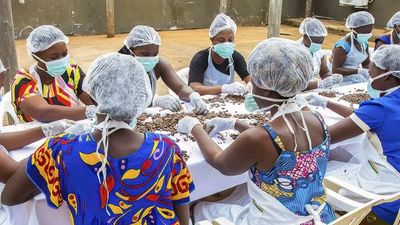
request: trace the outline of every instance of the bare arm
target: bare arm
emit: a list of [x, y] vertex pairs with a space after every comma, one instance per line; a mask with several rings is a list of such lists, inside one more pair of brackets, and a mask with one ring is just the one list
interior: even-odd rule
[[385, 43], [379, 40], [378, 40], [375, 46], [375, 49], [374, 50], [378, 49], [379, 47], [385, 44]]
[[5, 80], [5, 76], [6, 76], [5, 72], [1, 72], [0, 75], [0, 90], [3, 86], [4, 88]]
[[254, 127], [250, 125], [244, 121], [240, 120], [237, 120], [235, 124], [235, 129], [241, 133], [251, 128], [252, 128]]
[[25, 146], [41, 139], [45, 137], [44, 135], [41, 127], [37, 127], [30, 129], [16, 132], [2, 133], [0, 135], [0, 144], [4, 146], [8, 151], [19, 149]]
[[89, 94], [85, 92], [84, 92], [77, 97], [86, 105], [92, 105], [94, 104], [91, 99]]
[[333, 54], [333, 59], [332, 72], [344, 75], [344, 76], [349, 75], [357, 74], [359, 70], [355, 69], [348, 69], [343, 67], [343, 65], [345, 61], [347, 56], [345, 50], [340, 47], [338, 47], [334, 49]]
[[196, 82], [192, 82], [191, 84], [190, 82], [190, 86], [194, 91], [198, 92], [201, 95], [218, 95], [222, 93], [222, 86], [205, 86], [201, 83]]
[[189, 204], [183, 204], [181, 205], [177, 204], [173, 204], [174, 210], [174, 211], [177, 215], [179, 222], [180, 225], [189, 225], [190, 215]]
[[369, 68], [370, 60], [369, 50], [367, 48], [366, 52], [367, 51], [368, 56], [364, 62], [362, 63], [362, 67], [366, 69], [368, 69]]
[[332, 74], [329, 69], [327, 64], [328, 62], [326, 57], [324, 56], [321, 60], [320, 74], [319, 74], [321, 79], [324, 79], [332, 75]]
[[20, 103], [19, 106], [24, 113], [41, 122], [50, 122], [62, 119], [79, 120], [86, 119], [85, 112], [85, 107], [75, 107], [73, 108], [64, 106], [52, 105], [48, 104], [41, 96], [33, 96]]
[[193, 89], [191, 88], [181, 80], [169, 63], [164, 60], [160, 60], [155, 70], [157, 74], [160, 74], [160, 76], [166, 85], [179, 96], [180, 99], [186, 101], [190, 101], [189, 96], [192, 92], [193, 94]]
[[17, 162], [10, 157], [6, 152], [0, 150], [0, 163], [1, 161], [0, 168], [0, 182], [2, 183], [6, 183], [8, 180], [15, 172], [18, 168], [18, 162]]
[[244, 80], [243, 80], [246, 84], [250, 82], [251, 82], [251, 76], [249, 75], [247, 76], [246, 76]]
[[331, 142], [333, 143], [337, 143], [345, 140], [359, 135], [363, 133], [364, 131], [350, 118], [345, 118], [345, 119], [339, 122], [334, 125], [329, 127], [329, 133], [331, 138]]
[[36, 195], [40, 193], [39, 189], [34, 185], [28, 177], [26, 173], [26, 163], [27, 159], [20, 163], [22, 164], [8, 181], [2, 193], [1, 200], [2, 203], [9, 206], [23, 203], [31, 199]]

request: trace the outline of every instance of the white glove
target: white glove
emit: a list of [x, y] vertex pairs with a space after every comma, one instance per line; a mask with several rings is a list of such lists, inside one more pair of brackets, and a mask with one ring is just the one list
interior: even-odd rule
[[65, 133], [76, 135], [76, 136], [88, 133], [92, 130], [92, 126], [89, 124], [77, 124], [73, 126], [72, 126], [65, 130]]
[[190, 103], [194, 108], [194, 112], [197, 114], [203, 114], [209, 111], [206, 104], [204, 100], [201, 98], [199, 93], [198, 92], [194, 92], [189, 95]]
[[218, 118], [211, 119], [207, 124], [206, 130], [210, 137], [217, 135], [215, 134], [217, 134], [222, 131], [231, 129], [235, 129], [235, 126], [237, 119], [230, 119], [222, 118], [216, 117]]
[[370, 77], [369, 74], [369, 70], [364, 68], [359, 68], [358, 70], [358, 74], [360, 74], [363, 78], [364, 80], [368, 81]]
[[201, 124], [199, 120], [195, 118], [187, 116], [186, 116], [180, 120], [176, 126], [176, 128], [177, 132], [181, 133], [188, 134], [192, 132], [192, 130], [196, 125]]
[[328, 89], [332, 88], [336, 85], [340, 84], [343, 80], [343, 76], [339, 74], [332, 74], [332, 75], [318, 82], [318, 88], [321, 89]]
[[42, 131], [45, 136], [48, 137], [56, 136], [62, 133], [67, 129], [75, 125], [75, 122], [70, 120], [59, 120], [47, 124], [43, 124], [42, 127]]
[[86, 106], [85, 114], [88, 119], [96, 119], [96, 117], [97, 107], [94, 105], [90, 105]]
[[323, 97], [316, 94], [309, 94], [311, 95], [307, 95], [305, 98], [310, 105], [324, 108], [325, 109], [327, 107], [328, 101], [327, 99]]
[[247, 94], [248, 91], [245, 85], [241, 83], [237, 82], [229, 84], [226, 84], [222, 85], [222, 93], [225, 94], [234, 94], [243, 95]]
[[173, 111], [171, 112], [176, 112], [180, 111], [182, 107], [179, 99], [170, 95], [159, 96], [155, 95], [157, 96], [154, 96], [152, 106], [155, 107], [159, 107], [165, 109]]

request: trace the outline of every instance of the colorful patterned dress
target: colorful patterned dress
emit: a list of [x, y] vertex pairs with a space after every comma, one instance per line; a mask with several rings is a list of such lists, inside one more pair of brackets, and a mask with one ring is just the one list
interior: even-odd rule
[[[261, 171], [254, 167], [250, 170], [251, 176], [251, 180], [263, 191], [274, 197], [288, 209], [294, 213], [301, 216], [307, 216], [310, 214], [305, 210], [305, 205], [310, 204], [315, 210], [327, 200], [323, 184], [323, 180], [326, 172], [327, 164], [330, 151], [330, 137], [326, 126], [322, 118], [319, 114], [315, 113], [321, 122], [324, 128], [324, 141], [318, 146], [310, 150], [303, 152], [286, 151], [284, 146], [280, 138], [269, 124], [263, 126], [270, 136], [276, 148], [280, 155], [273, 168], [268, 171]], [[321, 216], [322, 222], [328, 223], [334, 220], [335, 216], [334, 212], [330, 206], [326, 205], [322, 211]], [[302, 225], [313, 224], [313, 221]]]
[[[170, 139], [166, 136], [152, 133], [146, 133], [146, 137], [142, 147], [132, 154], [125, 157], [115, 158], [108, 157], [106, 181], [109, 193], [108, 199], [107, 192], [104, 186], [99, 184], [97, 172], [102, 163], [96, 154], [96, 143], [91, 134], [77, 136], [65, 134], [47, 140], [27, 161], [27, 174], [32, 181], [45, 195], [49, 206], [57, 208], [65, 201], [69, 207], [72, 224], [135, 224], [139, 225], [164, 224], [179, 224], [177, 216], [173, 209], [173, 204], [188, 204], [190, 192], [194, 190], [192, 178], [185, 163], [182, 159], [179, 147]], [[100, 158], [104, 158], [104, 151], [100, 150]]]

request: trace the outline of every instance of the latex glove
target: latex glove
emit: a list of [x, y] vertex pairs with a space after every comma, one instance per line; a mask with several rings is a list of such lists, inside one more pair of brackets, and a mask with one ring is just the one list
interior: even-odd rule
[[176, 126], [176, 128], [177, 132], [181, 133], [188, 134], [192, 132], [192, 130], [196, 125], [201, 124], [199, 120], [195, 118], [187, 116], [186, 116], [180, 120]]
[[88, 133], [92, 130], [92, 126], [89, 124], [77, 124], [65, 130], [65, 133], [76, 135], [80, 135]]
[[181, 104], [179, 99], [170, 95], [159, 96], [155, 95], [153, 99], [153, 104], [152, 102], [153, 107], [159, 107], [165, 109], [170, 110], [173, 112], [177, 112], [181, 110], [182, 108]]
[[90, 105], [86, 106], [85, 114], [88, 119], [96, 119], [96, 117], [97, 107], [94, 105]]
[[305, 98], [310, 105], [324, 108], [325, 109], [327, 107], [328, 101], [327, 99], [319, 95], [315, 94], [309, 94], [311, 95], [307, 95]]
[[217, 135], [215, 134], [217, 134], [222, 131], [231, 129], [235, 129], [235, 126], [237, 119], [230, 119], [222, 118], [216, 117], [218, 118], [211, 119], [207, 124], [206, 130], [210, 137]]
[[318, 82], [318, 88], [321, 89], [328, 89], [332, 88], [336, 85], [340, 84], [343, 80], [343, 76], [339, 74], [332, 74], [332, 75]]
[[76, 124], [74, 121], [68, 120], [59, 120], [47, 124], [43, 124], [42, 127], [42, 131], [45, 136], [48, 137], [56, 136], [62, 133], [69, 128], [75, 125]]
[[370, 77], [369, 74], [369, 70], [364, 68], [360, 68], [359, 70], [358, 68], [358, 74], [359, 74], [364, 78], [362, 79], [368, 81]]
[[225, 94], [234, 94], [243, 95], [247, 94], [248, 91], [245, 85], [241, 83], [237, 82], [233, 82], [235, 83], [227, 84], [222, 85], [222, 93]]
[[209, 111], [206, 104], [204, 100], [203, 100], [198, 92], [194, 92], [189, 95], [190, 103], [194, 108], [193, 112], [194, 111], [197, 114], [203, 114]]

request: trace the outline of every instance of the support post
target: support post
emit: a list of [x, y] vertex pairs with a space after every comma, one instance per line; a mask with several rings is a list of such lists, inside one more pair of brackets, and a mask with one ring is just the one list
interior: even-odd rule
[[14, 33], [13, 20], [12, 13], [11, 0], [1, 0], [0, 3], [0, 57], [4, 65], [7, 70], [5, 80], [5, 92], [10, 91], [10, 80], [14, 77], [16, 73], [18, 68], [18, 64], [14, 37]]
[[281, 18], [282, 8], [282, 0], [270, 0], [269, 4], [268, 21], [268, 38], [275, 37], [279, 37], [280, 35]]
[[312, 17], [313, 0], [306, 0], [305, 16], [306, 18], [308, 17]]
[[107, 38], [111, 38], [115, 36], [115, 22], [114, 5], [114, 0], [106, 0], [106, 18], [107, 26], [106, 28]]
[[220, 13], [224, 13], [226, 14], [228, 4], [228, 0], [220, 0], [220, 11], [219, 9]]

